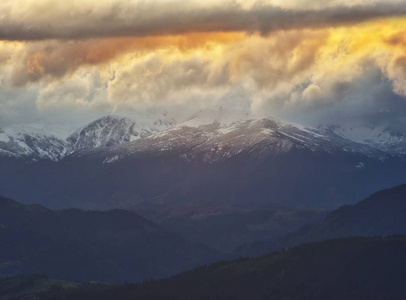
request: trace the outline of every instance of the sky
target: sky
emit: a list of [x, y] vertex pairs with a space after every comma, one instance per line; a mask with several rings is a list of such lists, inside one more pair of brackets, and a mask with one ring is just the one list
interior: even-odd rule
[[180, 119], [200, 109], [216, 105], [266, 114], [314, 126], [322, 125], [357, 124], [372, 126], [389, 126], [398, 130], [406, 131], [406, 1], [336, 0], [327, 1], [315, 0], [218, 0], [214, 1], [78, 0], [64, 1], [42, 0], [2, 0], [0, 4], [0, 127], [16, 124], [44, 121], [77, 124], [86, 122], [105, 114], [118, 114], [131, 111], [167, 113]]

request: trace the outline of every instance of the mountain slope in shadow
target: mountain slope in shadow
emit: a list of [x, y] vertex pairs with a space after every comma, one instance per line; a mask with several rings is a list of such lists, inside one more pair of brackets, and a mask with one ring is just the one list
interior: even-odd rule
[[241, 246], [234, 251], [234, 256], [254, 256], [290, 247], [304, 243], [313, 242], [336, 238], [354, 236], [384, 236], [396, 234], [406, 234], [406, 184], [389, 189], [383, 190], [373, 194], [364, 200], [354, 205], [348, 206], [344, 206], [328, 214], [323, 220], [305, 227], [288, 235], [274, 241], [268, 242], [257, 242]]
[[406, 248], [406, 237], [392, 237], [388, 238], [348, 238], [303, 245], [290, 250], [249, 259], [242, 259], [205, 266], [167, 279], [148, 282], [141, 285], [106, 285], [84, 284], [73, 289], [54, 288], [36, 295], [38, 300], [62, 299], [89, 300], [122, 299], [140, 299], [181, 300], [185, 299], [206, 300], [234, 299], [279, 300], [285, 299], [306, 300], [337, 300], [342, 299], [351, 300], [368, 299], [372, 300], [403, 299], [406, 292], [406, 262], [404, 255]]
[[51, 210], [38, 205], [24, 205], [9, 199], [0, 197], [0, 276], [14, 275], [28, 273], [42, 273], [54, 278], [78, 281], [96, 280], [101, 281], [136, 281], [169, 276], [213, 260], [218, 255], [215, 251], [208, 248], [185, 240], [179, 236], [166, 231], [161, 227], [133, 213], [124, 210], [100, 211], [85, 211], [77, 209], [73, 209], [58, 211]]

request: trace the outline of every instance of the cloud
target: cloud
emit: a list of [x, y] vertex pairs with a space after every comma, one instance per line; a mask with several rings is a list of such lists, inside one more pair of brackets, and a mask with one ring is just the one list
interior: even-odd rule
[[40, 85], [35, 101], [36, 108], [41, 118], [60, 123], [81, 123], [85, 120], [90, 120], [98, 117], [101, 115], [111, 113], [112, 109], [111, 104], [107, 100], [105, 79], [101, 78], [97, 71], [92, 72], [84, 71], [76, 73], [68, 79], [63, 81]]
[[381, 19], [369, 22], [359, 23], [371, 19], [404, 14], [406, 4], [399, 2], [374, 2], [363, 0], [348, 2], [343, 0], [327, 1], [294, 0], [205, 2], [189, 1], [119, 1], [102, 0], [96, 5], [91, 1], [75, 0], [68, 2], [42, 0], [34, 1], [7, 0], [0, 5], [0, 37], [16, 41], [0, 41], [0, 125], [39, 117], [57, 120], [88, 119], [92, 116], [128, 110], [167, 110], [183, 117], [193, 111], [216, 103], [274, 115], [313, 125], [360, 120], [371, 123], [405, 124], [406, 106], [406, 58], [405, 19]]
[[166, 58], [167, 50], [162, 52], [153, 54], [134, 60], [128, 65], [117, 70], [115, 74], [115, 78], [110, 82], [108, 88], [110, 100], [116, 104], [131, 102], [140, 105], [157, 102], [166, 101], [176, 98], [180, 101], [185, 101], [185, 98], [192, 99], [200, 94], [211, 93], [217, 88], [220, 88], [228, 84], [229, 78], [227, 71], [227, 64], [220, 65], [216, 65], [216, 61], [205, 59], [198, 55], [193, 56], [187, 59], [180, 58], [176, 55], [170, 55]]
[[309, 101], [315, 100], [317, 101], [323, 98], [324, 96], [322, 89], [317, 85], [316, 84], [312, 84], [307, 87], [304, 90], [302, 94], [303, 94], [303, 98], [304, 100]]
[[29, 83], [34, 83], [46, 79], [50, 80], [63, 78], [65, 76], [73, 73], [82, 66], [88, 66], [101, 64], [110, 60], [135, 47], [134, 43], [129, 42], [124, 39], [113, 40], [68, 41], [60, 42], [53, 41], [29, 43], [22, 49], [14, 53], [18, 54], [13, 63], [14, 64], [9, 77], [10, 85], [20, 87], [22, 87]]
[[[207, 101], [208, 95], [217, 100], [224, 99], [225, 95], [230, 95], [232, 89], [237, 89], [249, 99], [248, 91], [254, 93], [258, 90], [264, 90], [269, 91], [281, 88], [288, 82], [301, 80], [313, 66], [320, 49], [327, 42], [328, 33], [321, 31], [292, 31], [279, 33], [269, 37], [251, 36], [230, 45], [209, 48], [204, 51], [192, 51], [193, 55], [185, 55], [180, 49], [163, 49], [135, 57], [128, 61], [126, 65], [113, 64], [109, 65], [115, 69], [114, 78], [108, 84], [109, 101], [116, 104], [131, 103], [135, 105], [143, 105], [166, 102], [184, 102], [192, 101], [197, 104], [199, 98]], [[241, 91], [242, 86], [246, 91]]]
[[388, 75], [392, 80], [394, 91], [400, 95], [406, 96], [406, 55], [399, 55], [401, 56], [394, 57], [391, 62], [388, 68]]
[[406, 119], [404, 115], [406, 111], [406, 101], [393, 91], [391, 81], [384, 76], [384, 71], [374, 62], [367, 59], [359, 62], [359, 66], [352, 74], [349, 67], [338, 69], [334, 77], [319, 78], [315, 80], [309, 79], [288, 88], [284, 90], [275, 90], [266, 97], [264, 95], [255, 102], [253, 107], [256, 112], [266, 111], [281, 117], [312, 126], [348, 124], [374, 126], [388, 126], [405, 131], [400, 125], [406, 125]]
[[29, 89], [22, 91], [11, 90], [7, 91], [0, 88], [0, 128], [7, 125], [14, 124], [27, 123], [36, 119], [39, 115], [36, 108], [35, 102], [37, 91], [37, 89]]
[[37, 83], [45, 80], [50, 81], [63, 78], [71, 75], [82, 67], [108, 64], [112, 61], [116, 62], [125, 63], [122, 58], [128, 53], [139, 56], [160, 49], [175, 49], [185, 52], [192, 50], [210, 48], [215, 44], [218, 45], [237, 42], [243, 40], [244, 35], [238, 34], [193, 34], [185, 36], [151, 37], [139, 38], [115, 38], [86, 40], [64, 41], [38, 41], [27, 43], [26, 42], [22, 48], [21, 43], [14, 43], [14, 47], [0, 48], [0, 65], [8, 63], [13, 66], [8, 73], [8, 80], [10, 85], [16, 87], [23, 87], [28, 84]]
[[319, 50], [328, 40], [329, 33], [325, 31], [312, 31], [302, 30], [276, 33], [271, 36], [266, 38], [252, 37], [248, 39], [237, 49], [233, 48], [232, 52], [229, 53], [230, 65], [230, 71], [235, 81], [245, 77], [250, 77], [258, 88], [274, 89], [281, 83], [288, 81], [292, 81], [295, 77], [299, 77], [303, 78], [305, 72], [313, 66], [316, 60]]
[[0, 20], [0, 40], [25, 40], [68, 39], [66, 40], [128, 36], [141, 37], [156, 35], [175, 35], [196, 32], [231, 32], [242, 31], [251, 33], [256, 32], [267, 34], [274, 31], [307, 28], [321, 28], [342, 25], [348, 25], [377, 18], [401, 16], [406, 15], [406, 4], [401, 2], [377, 2], [363, 3], [351, 6], [342, 4], [334, 6], [323, 6], [318, 9], [290, 8], [285, 8], [266, 2], [254, 2], [250, 7], [244, 7], [233, 1], [223, 1], [219, 3], [209, 2], [203, 5], [197, 1], [123, 1], [116, 2], [110, 1], [102, 1], [96, 6], [90, 1], [81, 1], [77, 0], [66, 2], [44, 0], [28, 1], [16, 0], [18, 1], [7, 1], [0, 9], [3, 16]]

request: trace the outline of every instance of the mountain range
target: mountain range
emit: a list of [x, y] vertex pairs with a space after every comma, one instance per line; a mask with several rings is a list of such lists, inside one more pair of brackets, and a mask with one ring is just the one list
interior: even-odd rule
[[[229, 255], [223, 255], [205, 246], [187, 240], [131, 212], [123, 210], [99, 211], [86, 211], [75, 209], [54, 211], [38, 205], [25, 205], [6, 198], [0, 198], [0, 277], [31, 273], [42, 273], [54, 278], [77, 281], [89, 280], [108, 281], [137, 281], [168, 276], [187, 270], [195, 266], [224, 258], [261, 255], [276, 251], [282, 252], [246, 261], [242, 260], [214, 265], [181, 275], [164, 288], [177, 288], [181, 285], [195, 284], [193, 290], [202, 292], [197, 278], [209, 282], [215, 291], [219, 290], [226, 279], [234, 282], [243, 278], [250, 279], [245, 288], [251, 289], [255, 286], [254, 281], [265, 273], [270, 275], [261, 284], [261, 289], [269, 289], [268, 279], [273, 284], [278, 282], [279, 271], [273, 274], [274, 267], [294, 272], [286, 280], [299, 279], [304, 285], [299, 284], [296, 288], [301, 289], [305, 286], [316, 288], [317, 283], [310, 284], [306, 275], [309, 270], [324, 270], [314, 278], [328, 293], [330, 286], [322, 280], [323, 276], [333, 276], [334, 280], [342, 280], [337, 277], [346, 272], [355, 276], [360, 275], [368, 285], [375, 284], [374, 277], [368, 277], [374, 267], [376, 272], [392, 268], [397, 259], [395, 253], [402, 253], [405, 239], [395, 235], [406, 235], [406, 184], [390, 189], [381, 191], [352, 206], [344, 206], [330, 213], [321, 221], [307, 225], [300, 229], [270, 242], [259, 242], [239, 247]], [[347, 237], [344, 239], [305, 246], [286, 250], [308, 242], [316, 242]], [[382, 261], [378, 268], [375, 263], [366, 273], [367, 266], [375, 259]], [[380, 238], [360, 239], [359, 236], [367, 237], [380, 236], [391, 236], [391, 238]], [[348, 261], [348, 269], [338, 270], [344, 266], [339, 261]], [[196, 226], [189, 229], [197, 235], [201, 234]], [[233, 293], [230, 286], [224, 285], [225, 293]], [[404, 271], [398, 260], [399, 273]], [[239, 274], [240, 269], [242, 278], [238, 279], [234, 276]], [[309, 299], [319, 299], [313, 293]], [[358, 270], [360, 262], [366, 263]], [[206, 278], [211, 277], [217, 278], [212, 281]], [[216, 277], [219, 272], [225, 276]], [[283, 293], [292, 292], [287, 289]], [[355, 266], [351, 261], [358, 262]], [[226, 270], [235, 270], [230, 273]], [[345, 281], [344, 286], [350, 283]]]
[[[25, 205], [0, 196], [0, 277], [31, 273], [41, 273], [59, 279], [79, 281], [89, 280], [110, 281], [136, 281], [172, 275], [196, 266], [224, 258], [255, 256], [288, 249], [304, 243], [324, 241], [330, 239], [361, 236], [365, 237], [406, 235], [406, 184], [390, 189], [381, 191], [352, 206], [344, 206], [328, 214], [323, 220], [312, 223], [276, 239], [271, 233], [275, 223], [280, 222], [279, 228], [292, 228], [283, 223], [295, 223], [293, 215], [298, 217], [299, 211], [275, 209], [272, 216], [271, 211], [254, 212], [243, 214], [216, 215], [213, 220], [198, 224], [190, 222], [196, 218], [183, 218], [181, 223], [177, 218], [166, 218], [179, 226], [167, 221], [162, 227], [132, 212], [123, 210], [99, 211], [85, 211], [77, 209], [51, 210], [39, 205]], [[269, 242], [257, 242], [240, 246], [228, 254], [220, 253], [195, 241], [202, 241], [207, 245], [216, 245], [222, 235], [229, 248], [246, 235], [258, 238], [254, 231], [269, 225], [268, 236]], [[248, 223], [251, 227], [251, 233], [244, 228]], [[262, 235], [263, 239], [268, 231], [263, 229]], [[193, 239], [193, 235], [202, 237], [198, 239]], [[177, 235], [180, 231], [186, 238]], [[242, 232], [241, 237], [236, 232]], [[307, 218], [303, 217], [301, 223]]]
[[[406, 155], [406, 134], [387, 127], [349, 126], [320, 126], [316, 128], [301, 125], [267, 116], [254, 115], [246, 112], [227, 109], [220, 106], [217, 106], [196, 112], [185, 120], [178, 121], [165, 115], [158, 115], [135, 113], [126, 116], [114, 115], [107, 115], [76, 129], [53, 125], [38, 123], [5, 127], [0, 129], [0, 152], [2, 156], [10, 156], [33, 161], [44, 159], [57, 161], [79, 150], [113, 146], [128, 143], [164, 131], [173, 127], [176, 133], [180, 127], [199, 128], [206, 127], [205, 136], [200, 137], [209, 143], [205, 146], [217, 146], [217, 154], [224, 157], [231, 156], [244, 149], [238, 141], [228, 147], [229, 153], [222, 151], [221, 142], [225, 143], [223, 135], [238, 129], [254, 135], [250, 140], [242, 141], [249, 145], [264, 140], [265, 135], [271, 135], [272, 126], [277, 126], [282, 136], [292, 138], [304, 147], [314, 149], [321, 148], [326, 150], [338, 147], [345, 151], [360, 152], [371, 155], [384, 155], [377, 152], [384, 152], [393, 155]], [[291, 145], [285, 144], [285, 150], [281, 144], [279, 151], [287, 151]], [[208, 149], [200, 148], [196, 151], [203, 151]], [[258, 127], [265, 130], [257, 131]], [[166, 147], [171, 147], [167, 142]]]
[[84, 149], [113, 146], [118, 144], [130, 142], [164, 130], [174, 125], [175, 121], [165, 116], [156, 116], [134, 113], [129, 116], [108, 115], [100, 118], [86, 125], [74, 130], [70, 128], [59, 127], [41, 123], [7, 127], [0, 129], [0, 157], [11, 157], [29, 162], [41, 160], [48, 160], [57, 161], [74, 152]]
[[[377, 190], [406, 182], [405, 161], [401, 153], [395, 154], [364, 144], [352, 141], [330, 130], [312, 128], [269, 117], [259, 117], [237, 111], [226, 110], [220, 107], [198, 112], [185, 121], [176, 125], [165, 119], [153, 119], [147, 127], [135, 125], [145, 123], [114, 117], [105, 117], [86, 126], [67, 137], [66, 143], [71, 142], [58, 159], [27, 160], [26, 155], [3, 156], [0, 162], [0, 194], [27, 203], [40, 203], [52, 208], [75, 207], [97, 209], [126, 208], [142, 213], [191, 205], [254, 208], [261, 208], [276, 204], [291, 207], [320, 207], [330, 209], [345, 204], [351, 204]], [[1, 134], [1, 141], [7, 139]]]

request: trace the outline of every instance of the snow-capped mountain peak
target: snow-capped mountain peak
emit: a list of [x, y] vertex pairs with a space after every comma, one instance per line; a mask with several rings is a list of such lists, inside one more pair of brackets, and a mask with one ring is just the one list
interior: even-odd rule
[[234, 156], [247, 151], [262, 153], [273, 151], [273, 153], [282, 153], [296, 147], [313, 151], [322, 151], [330, 153], [340, 151], [358, 153], [371, 157], [383, 158], [389, 155], [406, 155], [406, 134], [399, 134], [387, 128], [351, 127], [327, 126], [316, 128], [309, 127], [272, 117], [263, 117], [242, 111], [216, 106], [196, 112], [185, 121], [176, 125], [176, 121], [164, 115], [152, 115], [136, 113], [124, 115], [106, 115], [72, 132], [66, 128], [36, 124], [21, 126], [11, 126], [0, 130], [0, 156], [20, 158], [33, 161], [43, 159], [47, 159], [56, 161], [79, 150], [120, 145], [120, 152], [129, 153], [143, 151], [162, 152], [175, 150], [184, 154], [185, 159], [190, 160], [200, 156], [206, 161], [214, 161]]
[[32, 161], [43, 159], [47, 159], [56, 161], [63, 157], [66, 153], [66, 142], [57, 135], [61, 133], [48, 128], [41, 124], [30, 124], [28, 125], [16, 125], [0, 129], [0, 153], [3, 156], [8, 156], [17, 158], [22, 157], [29, 157]]
[[42, 123], [36, 123], [25, 125], [16, 125], [7, 127], [0, 129], [0, 156], [19, 158], [31, 161], [46, 159], [57, 161], [69, 154], [81, 149], [85, 149], [110, 146], [133, 141], [150, 135], [166, 129], [174, 125], [175, 121], [165, 116], [153, 116], [145, 114], [133, 113], [127, 117], [115, 115], [110, 115], [104, 116], [76, 130], [72, 130], [70, 127], [58, 126]]
[[120, 160], [125, 157], [138, 153], [176, 153], [185, 161], [201, 161], [211, 164], [230, 158], [243, 155], [252, 158], [261, 160], [265, 158], [279, 156], [294, 150], [311, 152], [326, 153], [330, 155], [346, 155], [346, 153], [357, 153], [361, 156], [379, 159], [386, 159], [388, 155], [367, 145], [355, 142], [325, 131], [270, 117], [261, 117], [243, 112], [226, 110], [221, 107], [200, 111], [184, 122], [164, 131], [149, 136], [141, 140], [111, 148], [106, 157], [104, 163], [110, 163]]
[[72, 153], [80, 149], [84, 149], [100, 147], [107, 147], [133, 141], [161, 131], [170, 127], [176, 122], [168, 118], [154, 118], [143, 115], [137, 115], [137, 119], [114, 115], [108, 115], [94, 121], [79, 129], [67, 138], [67, 141], [69, 145], [69, 153]]

